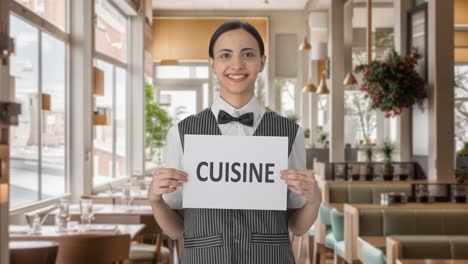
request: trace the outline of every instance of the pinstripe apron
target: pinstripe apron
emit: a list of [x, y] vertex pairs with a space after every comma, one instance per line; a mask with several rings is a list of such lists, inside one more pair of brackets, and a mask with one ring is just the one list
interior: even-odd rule
[[[184, 247], [182, 251], [182, 264], [208, 263], [225, 264], [249, 263], [256, 264], [287, 264], [294, 263], [294, 258], [288, 234], [288, 216], [287, 211], [261, 210], [202, 209], [186, 208], [184, 212]], [[298, 129], [298, 125], [283, 117], [273, 112], [266, 111], [253, 136], [279, 136], [288, 137], [288, 155], [290, 154]], [[180, 122], [178, 126], [182, 147], [184, 147], [184, 135], [188, 134], [205, 135], [221, 135], [216, 119], [209, 107], [198, 114], [190, 116]]]

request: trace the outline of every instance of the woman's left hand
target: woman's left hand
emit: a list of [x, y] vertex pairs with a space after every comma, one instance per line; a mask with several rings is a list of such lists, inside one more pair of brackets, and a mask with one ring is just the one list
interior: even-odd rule
[[302, 196], [306, 197], [308, 201], [312, 201], [318, 190], [317, 185], [313, 171], [301, 170], [284, 170], [280, 172], [280, 178], [284, 180], [288, 187], [290, 191]]

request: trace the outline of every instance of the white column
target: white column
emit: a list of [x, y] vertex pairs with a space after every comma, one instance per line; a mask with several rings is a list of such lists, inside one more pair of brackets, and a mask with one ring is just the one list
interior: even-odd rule
[[130, 75], [130, 88], [131, 108], [130, 120], [131, 151], [129, 159], [131, 160], [130, 171], [133, 174], [143, 173], [145, 169], [144, 165], [145, 159], [144, 148], [145, 126], [145, 91], [144, 68], [144, 31], [145, 21], [143, 15], [135, 16], [130, 18], [131, 27], [130, 44], [130, 59], [129, 63]]
[[[406, 53], [407, 49], [407, 12], [411, 9], [412, 5], [412, 1], [402, 0], [394, 0], [394, 42], [395, 50], [401, 54]], [[397, 147], [400, 151], [400, 161], [411, 161], [412, 152], [411, 143], [411, 126], [410, 111], [406, 108], [400, 115], [397, 120], [397, 129], [396, 133], [397, 143]]]
[[341, 0], [332, 0], [330, 12], [330, 41], [329, 46], [331, 62], [330, 77], [331, 78], [329, 107], [330, 115], [330, 162], [340, 162], [344, 161], [344, 92], [343, 81], [345, 76], [344, 69], [345, 62], [344, 55], [344, 2]]
[[94, 27], [93, 20], [94, 14], [93, 1], [70, 1], [70, 31], [71, 35], [70, 46], [70, 58], [69, 65], [71, 66], [70, 73], [70, 134], [71, 138], [70, 143], [70, 190], [72, 194], [72, 201], [75, 202], [83, 195], [91, 194], [92, 188], [92, 113], [92, 92], [93, 84], [92, 80], [93, 66], [93, 31]]
[[428, 0], [428, 52], [429, 110], [429, 142], [428, 179], [453, 179], [454, 175], [454, 75], [453, 71], [454, 67], [454, 27], [453, 21], [454, 13], [454, 4], [453, 0], [440, 1], [432, 0]]

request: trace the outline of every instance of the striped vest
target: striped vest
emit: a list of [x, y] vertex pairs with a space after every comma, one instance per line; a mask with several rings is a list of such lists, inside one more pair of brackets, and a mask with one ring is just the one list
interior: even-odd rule
[[[181, 259], [182, 264], [206, 264], [210, 263], [221, 264], [263, 264], [287, 264], [294, 263], [294, 258], [288, 234], [288, 216], [287, 211], [259, 210], [204, 209], [185, 208], [184, 213], [184, 246]], [[253, 136], [277, 136], [288, 137], [288, 155], [290, 155], [299, 125], [273, 112], [266, 111]], [[188, 134], [203, 135], [221, 135], [216, 119], [209, 107], [198, 114], [190, 116], [180, 122], [178, 126], [182, 147], [184, 149], [184, 136]]]

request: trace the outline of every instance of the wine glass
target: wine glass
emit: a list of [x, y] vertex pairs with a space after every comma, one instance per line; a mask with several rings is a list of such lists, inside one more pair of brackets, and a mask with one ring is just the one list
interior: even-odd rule
[[84, 226], [85, 230], [89, 229], [89, 227], [93, 219], [93, 215], [92, 204], [93, 204], [91, 199], [81, 199], [80, 202], [80, 214], [81, 222]]

